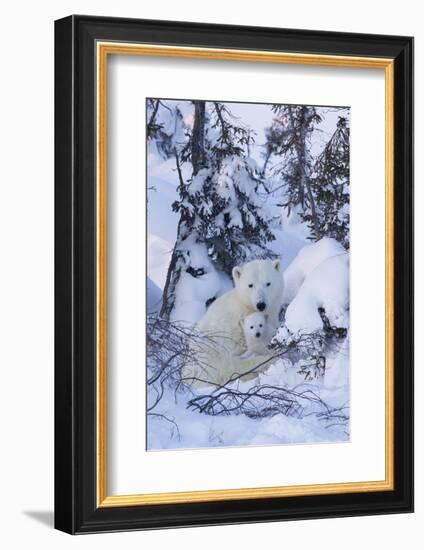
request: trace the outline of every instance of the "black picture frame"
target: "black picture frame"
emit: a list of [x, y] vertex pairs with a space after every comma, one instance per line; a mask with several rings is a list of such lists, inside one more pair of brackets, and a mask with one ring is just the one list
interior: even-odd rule
[[[139, 529], [242, 523], [409, 512], [413, 512], [413, 39], [409, 37], [354, 34], [330, 32], [81, 16], [74, 15], [55, 22], [55, 528], [72, 534]], [[395, 321], [394, 350], [394, 490], [356, 493], [139, 506], [97, 507], [96, 454], [96, 163], [95, 45], [98, 40], [274, 51], [349, 56], [390, 58], [394, 60], [394, 159], [394, 276], [395, 280], [394, 303]]]

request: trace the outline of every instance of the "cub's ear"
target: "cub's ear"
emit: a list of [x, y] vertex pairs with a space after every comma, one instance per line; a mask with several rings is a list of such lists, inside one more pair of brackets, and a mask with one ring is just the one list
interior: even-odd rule
[[240, 266], [235, 266], [232, 271], [232, 275], [234, 282], [236, 282], [240, 279], [242, 272], [242, 267]]
[[243, 331], [244, 329], [244, 318], [240, 318], [239, 323], [239, 324]]
[[281, 261], [278, 259], [273, 262], [273, 265], [276, 271], [280, 271]]

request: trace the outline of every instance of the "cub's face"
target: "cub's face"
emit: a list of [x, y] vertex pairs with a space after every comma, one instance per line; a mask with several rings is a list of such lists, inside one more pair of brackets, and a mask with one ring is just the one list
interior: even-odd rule
[[234, 267], [232, 273], [236, 289], [243, 303], [254, 310], [264, 313], [281, 305], [283, 288], [283, 280], [281, 270], [280, 260], [255, 260], [240, 266]]
[[247, 316], [243, 321], [243, 329], [246, 336], [250, 339], [261, 339], [265, 334], [266, 325], [267, 321], [267, 316], [259, 313], [255, 313]]

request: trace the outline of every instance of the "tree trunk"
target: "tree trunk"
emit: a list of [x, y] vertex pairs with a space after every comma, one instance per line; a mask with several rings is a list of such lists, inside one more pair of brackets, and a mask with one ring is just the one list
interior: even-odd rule
[[271, 150], [272, 149], [268, 148], [266, 154], [263, 166], [261, 172], [262, 177], [264, 177], [265, 179], [266, 171], [267, 167], [271, 157]]
[[191, 149], [192, 147], [192, 157], [193, 175], [196, 175], [201, 168], [205, 165], [204, 135], [205, 133], [205, 101], [193, 101], [195, 110], [194, 117], [194, 123], [193, 127]]
[[[182, 264], [182, 257], [179, 250], [179, 247], [184, 238], [181, 234], [181, 229], [184, 225], [184, 220], [181, 214], [178, 226], [176, 242], [173, 251], [170, 264], [168, 270], [162, 298], [162, 305], [160, 313], [160, 318], [169, 319], [175, 304], [175, 291], [183, 268]], [[191, 156], [194, 176], [205, 164], [204, 138], [205, 130], [205, 101], [194, 101], [195, 112], [194, 115], [194, 121], [191, 144]], [[177, 152], [175, 150], [175, 155], [177, 171], [179, 177], [180, 187], [184, 185]]]
[[[159, 107], [160, 102], [161, 101], [157, 100], [154, 104], [154, 106], [152, 114], [148, 122], [147, 129], [147, 137], [149, 138], [153, 137], [153, 127]], [[153, 105], [153, 100], [151, 100]]]
[[[306, 155], [306, 134], [309, 123], [308, 117], [309, 111], [307, 107], [302, 107], [303, 119], [299, 139], [295, 139], [296, 145], [296, 151], [301, 174], [299, 185], [299, 195], [302, 208], [304, 208], [304, 202], [305, 190], [311, 210], [311, 216], [314, 229], [317, 236], [319, 230], [315, 201], [309, 181], [309, 176], [307, 168]], [[293, 128], [293, 117], [291, 107], [290, 108], [291, 124]]]
[[[179, 241], [178, 237], [173, 251], [170, 264], [168, 270], [164, 289], [162, 297], [162, 304], [160, 312], [160, 317], [164, 319], [169, 320], [173, 308], [175, 304], [175, 291], [181, 272], [181, 267], [178, 267], [178, 260], [179, 254], [178, 247]], [[178, 233], [181, 224], [179, 222]]]
[[[178, 248], [181, 241], [181, 227], [183, 220], [181, 215], [178, 225], [176, 242], [173, 251], [170, 264], [168, 270], [162, 298], [162, 304], [160, 312], [160, 317], [168, 320], [169, 318], [175, 303], [175, 289], [181, 273], [181, 268], [178, 264], [179, 251]], [[175, 148], [175, 155], [177, 171], [179, 178], [180, 186], [184, 185], [177, 151]]]

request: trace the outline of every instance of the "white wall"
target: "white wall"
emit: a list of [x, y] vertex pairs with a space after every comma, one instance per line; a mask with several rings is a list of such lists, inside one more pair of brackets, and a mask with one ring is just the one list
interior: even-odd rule
[[[26, 2], [17, 0], [4, 4], [2, 9], [0, 95], [0, 190], [1, 257], [0, 284], [0, 363], [2, 375], [0, 386], [1, 429], [0, 474], [0, 541], [10, 540], [4, 548], [23, 548], [27, 545], [43, 548], [111, 548], [116, 545], [191, 548], [228, 548], [232, 544], [249, 549], [264, 544], [285, 548], [353, 548], [375, 545], [386, 549], [422, 547], [424, 514], [424, 491], [422, 474], [424, 433], [423, 424], [424, 401], [419, 390], [424, 382], [421, 366], [423, 359], [423, 292], [417, 287], [417, 316], [416, 423], [416, 511], [414, 515], [387, 516], [153, 532], [100, 535], [73, 538], [52, 530], [53, 416], [53, 20], [74, 13], [303, 28], [343, 31], [415, 35], [416, 39], [416, 120], [423, 122], [424, 30], [418, 2], [412, 0], [376, 2], [366, 0], [344, 3], [339, 0], [303, 0], [299, 2], [281, 2], [266, 0], [250, 5], [245, 1], [164, 0], [155, 2], [97, 0]], [[417, 171], [416, 205], [423, 204], [421, 155], [424, 145], [422, 127], [416, 126]], [[416, 238], [417, 244], [416, 281], [423, 280], [423, 216], [417, 216]]]

